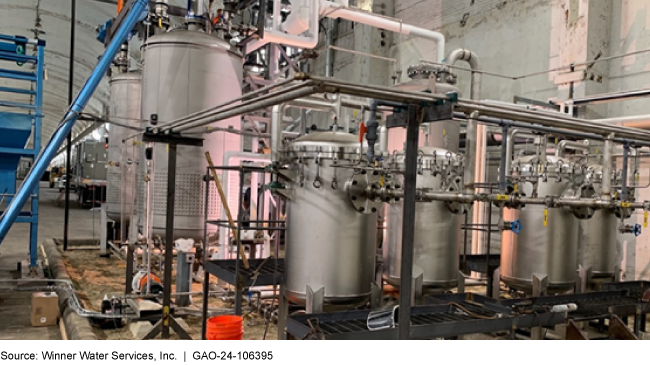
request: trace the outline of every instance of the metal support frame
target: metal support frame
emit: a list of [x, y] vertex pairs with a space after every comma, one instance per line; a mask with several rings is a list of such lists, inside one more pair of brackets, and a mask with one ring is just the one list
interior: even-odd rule
[[402, 230], [403, 234], [402, 238], [400, 295], [399, 302], [400, 308], [399, 315], [398, 336], [400, 340], [408, 340], [410, 336], [411, 298], [411, 293], [413, 290], [412, 276], [412, 271], [414, 259], [414, 253], [416, 202], [416, 190], [419, 126], [417, 119], [417, 115], [418, 107], [410, 104], [408, 112], [405, 157], [404, 189], [405, 189], [404, 199], [403, 224]]
[[176, 321], [171, 314], [171, 296], [172, 274], [174, 239], [174, 219], [176, 184], [177, 150], [178, 145], [183, 145], [199, 147], [203, 145], [203, 140], [195, 138], [186, 138], [171, 134], [163, 135], [159, 135], [148, 132], [143, 135], [143, 142], [164, 143], [168, 145], [168, 169], [167, 190], [166, 213], [166, 223], [164, 265], [163, 292], [163, 311], [162, 318], [143, 339], [153, 339], [160, 333], [163, 339], [168, 339], [170, 334], [170, 326], [183, 339], [192, 339], [189, 335]]
[[[0, 148], [0, 160], [6, 163], [0, 176], [0, 184], [3, 190], [3, 201], [5, 197], [9, 205], [14, 204], [16, 194], [16, 175], [20, 157], [27, 157], [36, 160], [41, 150], [41, 136], [43, 112], [43, 92], [45, 53], [45, 41], [25, 38], [0, 35], [0, 61], [14, 62], [20, 65], [30, 64], [34, 66], [34, 72], [22, 72], [0, 69], [0, 78], [31, 81], [31, 89], [3, 88], [0, 92], [4, 94], [14, 94], [27, 95], [30, 101], [26, 103], [4, 102], [0, 100], [0, 105], [7, 107], [26, 110], [26, 112], [21, 111], [0, 113], [0, 124], [18, 124], [23, 131], [30, 130], [24, 134], [25, 141], [32, 140], [32, 147], [21, 146], [17, 148]], [[17, 222], [30, 223], [29, 238], [29, 261], [30, 275], [34, 277], [37, 273], [37, 262], [39, 203], [39, 188], [38, 183], [30, 187], [21, 206], [16, 208]], [[27, 55], [27, 44], [34, 45], [36, 56]], [[30, 201], [28, 210], [22, 211], [23, 205], [29, 197]], [[6, 162], [16, 160], [15, 168], [12, 162]], [[8, 143], [15, 142], [7, 139]], [[7, 117], [7, 122], [3, 119]]]

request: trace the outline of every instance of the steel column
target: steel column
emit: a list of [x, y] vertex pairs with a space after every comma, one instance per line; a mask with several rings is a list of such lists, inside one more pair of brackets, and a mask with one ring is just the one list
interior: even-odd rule
[[405, 156], [404, 190], [402, 238], [400, 298], [399, 301], [400, 308], [399, 313], [399, 340], [408, 340], [410, 337], [410, 323], [411, 309], [412, 275], [414, 256], [414, 244], [416, 205], [416, 190], [419, 125], [417, 119], [417, 113], [418, 107], [410, 104], [407, 125], [406, 147]]
[[[72, 132], [71, 129], [66, 138], [66, 170], [65, 174], [66, 178], [65, 189], [64, 218], [64, 238], [63, 247], [64, 251], [67, 250], [69, 235], [69, 220], [70, 198], [71, 172], [71, 156]], [[68, 102], [70, 106], [73, 102], [74, 84], [75, 47], [76, 21], [76, 0], [72, 0], [71, 5], [71, 19], [70, 42], [69, 68], [68, 91]]]

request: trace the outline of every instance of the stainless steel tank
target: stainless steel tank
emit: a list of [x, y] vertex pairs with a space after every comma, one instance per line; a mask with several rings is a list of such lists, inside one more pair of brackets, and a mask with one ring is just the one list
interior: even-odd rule
[[[541, 279], [547, 277], [547, 289], [549, 293], [568, 291], [573, 288], [576, 280], [576, 268], [579, 224], [572, 211], [562, 208], [554, 208], [548, 209], [547, 223], [544, 227], [544, 205], [528, 205], [520, 210], [504, 208], [504, 220], [511, 221], [520, 220], [522, 227], [519, 234], [509, 231], [502, 232], [501, 263], [501, 280], [512, 288], [529, 293], [533, 290], [533, 275]], [[545, 183], [542, 178], [538, 178], [538, 197], [550, 196], [561, 197], [572, 191], [571, 181], [565, 177], [559, 182], [550, 176]], [[534, 155], [513, 160], [513, 168], [518, 169], [520, 175], [537, 176], [538, 164], [534, 162]], [[529, 182], [519, 182], [518, 187], [519, 191], [529, 197], [533, 194], [533, 184]], [[550, 166], [556, 166], [560, 158], [548, 155], [547, 160]]]
[[337, 168], [332, 164], [350, 165], [360, 156], [358, 137], [340, 132], [321, 132], [307, 135], [297, 139], [287, 147], [283, 155], [283, 160], [295, 174], [287, 187], [292, 196], [287, 202], [287, 222], [285, 263], [286, 267], [286, 297], [294, 303], [304, 304], [309, 286], [314, 293], [324, 288], [324, 304], [332, 306], [361, 304], [369, 299], [374, 276], [377, 212], [358, 213], [354, 208], [344, 186], [354, 175], [355, 169], [345, 167]]
[[[592, 272], [592, 278], [609, 278], [615, 276], [617, 253], [617, 230], [618, 220], [614, 212], [607, 210], [596, 210], [592, 218], [588, 219], [581, 219], [579, 226], [578, 264], [587, 269], [591, 268]], [[588, 167], [587, 177], [590, 184], [583, 192], [583, 197], [591, 198], [594, 197], [598, 198], [601, 196], [602, 170], [602, 165], [592, 165]]]
[[[448, 289], [457, 286], [459, 265], [458, 237], [459, 231], [459, 217], [451, 212], [443, 202], [422, 202], [416, 204], [414, 254], [414, 267], [417, 271], [421, 270], [423, 274], [423, 285], [434, 289]], [[462, 176], [457, 169], [459, 162], [458, 155], [442, 148], [422, 147], [419, 151], [417, 183], [417, 188], [434, 192], [447, 191], [455, 191]], [[399, 202], [388, 206], [387, 227], [387, 239], [383, 249], [384, 264], [383, 273], [384, 279], [391, 285], [400, 286], [403, 212], [403, 204]], [[389, 165], [401, 171], [404, 171], [404, 153], [399, 153], [394, 157], [395, 161]], [[396, 175], [394, 184], [404, 186], [403, 175]]]
[[[123, 213], [125, 222], [130, 221], [135, 197], [135, 181], [137, 155], [136, 150], [132, 143], [123, 143], [122, 140], [130, 134], [134, 134], [132, 130], [116, 125], [110, 125], [107, 153], [108, 157], [107, 182], [106, 211], [108, 217], [117, 222], [121, 221]], [[109, 119], [122, 124], [138, 128], [142, 128], [141, 117], [141, 75], [138, 71], [113, 75], [110, 85]]]
[[[213, 107], [241, 96], [242, 56], [231, 51], [230, 45], [223, 40], [198, 32], [183, 30], [178, 30], [150, 37], [142, 47], [144, 59], [142, 93], [142, 119], [149, 120], [157, 118], [159, 125], [193, 113]], [[240, 136], [218, 132], [204, 135], [203, 147], [178, 146], [177, 153], [175, 224], [175, 237], [202, 239], [204, 222], [204, 177], [207, 164], [204, 152], [209, 151], [215, 164], [220, 165], [225, 150], [238, 150], [241, 142]], [[154, 151], [153, 198], [153, 234], [164, 234], [165, 229], [167, 182], [167, 145], [157, 144]], [[208, 219], [220, 219], [220, 204], [213, 186], [209, 198]], [[241, 121], [239, 117], [219, 122], [221, 126], [239, 128]], [[231, 208], [236, 212], [236, 206]]]

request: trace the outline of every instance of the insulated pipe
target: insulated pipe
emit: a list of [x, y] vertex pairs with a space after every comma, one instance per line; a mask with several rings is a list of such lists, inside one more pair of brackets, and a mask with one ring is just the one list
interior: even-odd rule
[[567, 149], [579, 150], [580, 151], [585, 152], [585, 154], [589, 152], [589, 143], [588, 139], [583, 142], [578, 142], [566, 140], [563, 140], [559, 142], [555, 152], [555, 157], [565, 157]]
[[3, 241], [27, 200], [38, 184], [42, 176], [75, 123], [106, 73], [116, 55], [148, 4], [148, 0], [133, 0], [133, 4], [122, 25], [117, 31], [114, 37], [84, 86], [82, 88], [45, 148], [35, 160], [32, 168], [24, 180], [16, 195], [0, 218], [0, 243]]
[[301, 19], [302, 21], [307, 20], [309, 21], [307, 36], [289, 34], [285, 30], [281, 29], [280, 19], [281, 17], [280, 10], [282, 6], [281, 0], [273, 0], [273, 22], [272, 29], [265, 29], [263, 35], [262, 39], [249, 43], [246, 48], [246, 55], [260, 48], [269, 43], [283, 44], [297, 48], [313, 49], [318, 45], [319, 35], [320, 6], [317, 4], [313, 4], [313, 0], [294, 0], [292, 3], [292, 13], [303, 15], [301, 11], [306, 10], [306, 19]]
[[611, 200], [611, 178], [613, 143], [614, 134], [610, 134], [605, 140], [604, 145], [603, 157], [602, 178], [602, 186], [601, 190], [602, 200], [607, 201]]
[[417, 37], [434, 41], [437, 45], [437, 61], [443, 62], [445, 53], [445, 39], [443, 34], [441, 33], [407, 24], [398, 19], [381, 16], [358, 9], [346, 7], [336, 3], [327, 1], [321, 3], [322, 8], [321, 13], [330, 18], [341, 18], [346, 20], [363, 24], [405, 35]]

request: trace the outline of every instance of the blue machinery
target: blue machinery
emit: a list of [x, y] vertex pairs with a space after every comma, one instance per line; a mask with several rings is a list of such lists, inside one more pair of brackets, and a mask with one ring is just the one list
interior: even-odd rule
[[[32, 168], [27, 175], [23, 183], [13, 198], [8, 201], [8, 206], [0, 218], [0, 244], [2, 243], [14, 222], [28, 222], [32, 223], [30, 254], [31, 258], [30, 265], [33, 269], [36, 265], [36, 232], [38, 215], [33, 213], [37, 213], [38, 199], [32, 199], [32, 212], [27, 216], [30, 220], [24, 220], [22, 208], [31, 196], [38, 193], [38, 184], [42, 176], [75, 123], [110, 66], [120, 48], [146, 8], [148, 0], [132, 0], [124, 8], [117, 20], [118, 27], [104, 54], [58, 126], [49, 142], [35, 160]], [[1, 53], [4, 59], [17, 62], [34, 61], [43, 58], [36, 58], [17, 54], [14, 46], [14, 54], [5, 54], [4, 48]], [[28, 80], [37, 76], [30, 73], [0, 70], [0, 77], [10, 77]], [[0, 153], [12, 153], [22, 155], [36, 156], [39, 150], [34, 148], [29, 154], [22, 148], [0, 147]], [[34, 146], [40, 146], [40, 118], [39, 129], [34, 138]], [[0, 102], [2, 106], [26, 107], [28, 105]], [[0, 143], [9, 139], [5, 137], [5, 130], [0, 130]], [[0, 36], [0, 40], [11, 41], [22, 38]], [[36, 74], [42, 76], [43, 64], [38, 62], [41, 72]], [[10, 89], [1, 91], [16, 92], [19, 90]], [[3, 129], [6, 122], [0, 117]], [[16, 132], [18, 136], [26, 132]], [[42, 90], [36, 94], [42, 96]], [[1, 155], [0, 159], [4, 159], [6, 155]], [[1, 181], [6, 181], [4, 177], [0, 177]], [[44, 49], [39, 46], [39, 53]], [[30, 123], [33, 116], [29, 115]]]
[[[16, 178], [19, 162], [22, 157], [36, 158], [40, 152], [41, 146], [41, 137], [44, 71], [44, 55], [45, 41], [10, 36], [0, 35], [0, 61], [4, 61], [3, 66], [10, 62], [15, 63], [19, 66], [32, 65], [33, 71], [20, 71], [0, 68], [0, 79], [6, 79], [17, 80], [20, 87], [0, 86], [0, 106], [4, 108], [0, 113], [0, 192], [2, 200], [9, 204], [13, 201], [16, 194]], [[31, 198], [28, 210], [18, 211], [15, 221], [21, 223], [30, 223], [30, 268], [36, 268], [37, 255], [39, 192], [38, 181], [42, 173], [37, 176], [36, 184], [25, 188], [25, 198]], [[36, 47], [36, 56], [31, 56], [27, 54], [28, 45]], [[24, 203], [16, 205], [16, 210], [23, 209]], [[28, 147], [30, 139], [32, 147]], [[4, 100], [8, 98], [13, 100]]]

